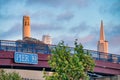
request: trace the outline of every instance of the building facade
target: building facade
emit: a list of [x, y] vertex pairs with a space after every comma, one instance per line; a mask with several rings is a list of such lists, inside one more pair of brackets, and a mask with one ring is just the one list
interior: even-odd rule
[[45, 44], [52, 44], [52, 40], [50, 36], [48, 35], [43, 35], [42, 40]]

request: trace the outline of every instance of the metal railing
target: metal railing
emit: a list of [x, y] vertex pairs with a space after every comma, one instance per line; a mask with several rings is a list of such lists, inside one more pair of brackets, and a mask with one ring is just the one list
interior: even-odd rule
[[120, 63], [120, 55], [108, 53], [101, 52], [90, 50], [87, 51], [92, 55], [92, 57], [96, 60], [100, 60], [110, 62], [116, 63]]
[[50, 52], [48, 45], [43, 44], [39, 44], [32, 42], [34, 43], [30, 43], [18, 41], [14, 41], [4, 40], [0, 40], [0, 50], [7, 51], [12, 51], [21, 52], [34, 53], [38, 53], [49, 54], [50, 53], [49, 50]]
[[[50, 54], [51, 54], [51, 50], [50, 49], [55, 47], [55, 44], [54, 46], [50, 45], [52, 46], [49, 45], [41, 44], [34, 43], [30, 43], [18, 41], [14, 41], [4, 40], [0, 40], [0, 50], [7, 51], [13, 51], [20, 52], [35, 53]], [[109, 53], [105, 53], [91, 50], [84, 49], [85, 52], [89, 52], [91, 55], [95, 60], [99, 60], [111, 62], [116, 63], [120, 63], [120, 55], [113, 54]], [[71, 51], [71, 53], [74, 53], [74, 48], [72, 47], [70, 47]]]

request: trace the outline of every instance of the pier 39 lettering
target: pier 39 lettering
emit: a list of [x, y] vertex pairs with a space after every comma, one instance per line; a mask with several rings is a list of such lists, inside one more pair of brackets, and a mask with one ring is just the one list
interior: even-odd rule
[[27, 53], [19, 52], [15, 52], [14, 55], [14, 61], [17, 63], [32, 64], [38, 64], [38, 55], [37, 54]]

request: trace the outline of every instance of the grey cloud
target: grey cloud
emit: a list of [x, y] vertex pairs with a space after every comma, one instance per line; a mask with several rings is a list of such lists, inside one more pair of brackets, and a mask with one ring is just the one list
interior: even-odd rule
[[107, 35], [108, 35], [109, 40], [110, 38], [115, 36], [120, 35], [120, 30], [119, 32], [120, 28], [120, 24], [118, 24], [108, 23], [105, 28], [106, 32], [105, 30], [106, 34]]
[[65, 20], [68, 21], [72, 19], [74, 17], [73, 13], [69, 12], [64, 12], [66, 13], [63, 13], [57, 16], [57, 20], [63, 20], [61, 21]]
[[119, 25], [115, 25], [113, 28], [112, 32], [117, 35], [120, 34], [120, 23]]
[[56, 5], [61, 2], [59, 1], [61, 0], [27, 0], [26, 4], [29, 4], [27, 5], [31, 4], [35, 5], [36, 4], [43, 4], [52, 5]]
[[33, 31], [43, 31], [41, 32], [46, 31], [52, 31], [57, 30], [55, 31], [59, 30], [58, 31], [62, 29], [64, 29], [60, 26], [51, 24], [31, 24], [32, 27], [31, 27]]
[[31, 19], [36, 21], [37, 20], [41, 20], [41, 21], [45, 20], [49, 21], [53, 21], [54, 18], [56, 18], [55, 14], [48, 10], [43, 10], [41, 11], [39, 10], [35, 12], [30, 15]]
[[[12, 39], [13, 37], [17, 37], [22, 35], [21, 31], [22, 33], [22, 28], [20, 26], [22, 25], [18, 24], [15, 24], [14, 26], [7, 31], [2, 33], [1, 35], [0, 33], [0, 39]], [[21, 38], [21, 37], [20, 36], [20, 38]]]
[[1, 14], [0, 12], [0, 20], [17, 20], [21, 19], [22, 15], [12, 15], [14, 14], [11, 15], [7, 14], [9, 15]]
[[87, 22], [83, 22], [81, 23], [77, 26], [71, 28], [70, 31], [71, 32], [76, 33], [81, 32], [81, 33], [89, 31], [91, 28], [92, 27], [87, 24], [85, 23]]
[[62, 6], [60, 7], [65, 6], [70, 6], [68, 7], [72, 6], [76, 6], [83, 7], [89, 6], [87, 5], [89, 4], [91, 0], [61, 0], [63, 1], [59, 0], [27, 0], [26, 4], [29, 5], [37, 5], [38, 7], [39, 3], [41, 6], [42, 4], [50, 6], [57, 7]]

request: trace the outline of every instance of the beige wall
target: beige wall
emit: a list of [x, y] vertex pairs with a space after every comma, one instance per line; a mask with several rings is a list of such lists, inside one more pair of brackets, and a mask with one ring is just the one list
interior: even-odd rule
[[[15, 72], [19, 73], [19, 74], [22, 78], [26, 78], [34, 80], [45, 80], [43, 77], [43, 71], [27, 70], [13, 69], [3, 69], [7, 72]], [[120, 75], [116, 75], [118, 76], [109, 77], [105, 77], [98, 79], [94, 79], [97, 80], [120, 80]], [[51, 72], [47, 72], [47, 76], [48, 74], [49, 76], [53, 73]]]
[[43, 77], [43, 71], [39, 71], [31, 70], [26, 70], [12, 69], [3, 69], [7, 72], [14, 72], [14, 71], [18, 73], [19, 73], [19, 74], [22, 78], [26, 78], [36, 80], [45, 80]]

